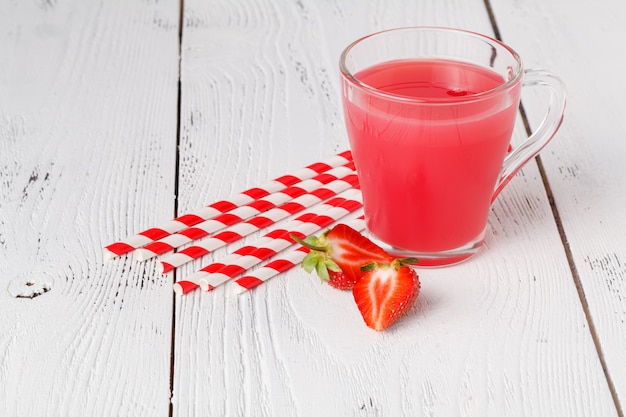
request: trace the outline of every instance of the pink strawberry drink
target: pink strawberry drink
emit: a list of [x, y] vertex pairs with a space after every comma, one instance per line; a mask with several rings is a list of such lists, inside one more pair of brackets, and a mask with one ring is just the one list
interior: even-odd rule
[[[490, 205], [514, 175], [551, 140], [561, 124], [565, 106], [565, 89], [559, 78], [544, 70], [523, 69], [519, 54], [500, 42], [483, 35], [461, 30], [431, 27], [413, 27], [387, 30], [364, 37], [349, 45], [340, 56], [343, 105], [349, 140], [362, 188], [367, 229], [370, 236], [385, 249], [396, 256], [419, 258], [419, 266], [445, 265], [461, 261], [476, 253], [483, 244]], [[543, 122], [528, 139], [507, 154], [523, 86], [547, 89], [550, 95]]]
[[478, 66], [451, 60], [434, 59], [390, 60], [357, 72], [356, 78], [366, 85], [385, 93], [383, 97], [372, 95], [363, 100], [344, 100], [346, 123], [364, 197], [367, 227], [374, 236], [393, 247], [414, 252], [428, 253], [452, 250], [482, 239], [494, 190], [510, 140], [518, 105], [520, 84], [510, 91], [480, 100], [480, 94], [504, 84], [503, 76]]

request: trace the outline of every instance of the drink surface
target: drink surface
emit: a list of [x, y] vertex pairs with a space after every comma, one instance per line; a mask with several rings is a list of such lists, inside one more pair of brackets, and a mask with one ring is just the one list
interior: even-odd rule
[[379, 90], [401, 96], [420, 99], [447, 99], [486, 92], [503, 84], [504, 80], [500, 75], [492, 71], [470, 64], [447, 60], [400, 60], [381, 63], [358, 73], [356, 78], [366, 84]]
[[361, 71], [356, 78], [369, 86], [387, 93], [389, 97], [382, 97], [364, 89], [343, 85], [351, 90], [347, 95], [344, 91], [344, 106], [347, 127], [364, 197], [368, 229], [379, 239], [400, 249], [422, 252], [445, 251], [458, 248], [481, 236], [486, 225], [492, 195], [510, 140], [519, 98], [519, 85], [510, 90], [494, 92], [483, 97], [480, 93], [491, 90], [503, 84], [505, 80], [494, 71], [470, 64], [446, 60], [405, 60], [382, 63]]

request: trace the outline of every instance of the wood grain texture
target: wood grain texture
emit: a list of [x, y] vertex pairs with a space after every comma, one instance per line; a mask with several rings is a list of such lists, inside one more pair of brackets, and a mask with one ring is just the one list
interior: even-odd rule
[[[529, 415], [562, 416], [616, 415], [616, 410], [602, 370], [537, 167], [532, 163], [511, 183], [494, 204], [486, 250], [470, 262], [444, 269], [422, 270], [423, 291], [417, 306], [406, 319], [382, 334], [366, 329], [348, 293], [336, 292], [297, 268], [238, 298], [225, 285], [208, 294], [193, 293], [176, 302], [175, 361], [173, 404], [174, 416], [211, 415], [269, 416], [274, 415], [410, 416], [417, 415], [442, 416]], [[340, 108], [337, 60], [342, 48], [357, 37], [385, 28], [412, 25], [446, 25], [493, 34], [483, 1], [406, 2], [402, 1], [283, 1], [207, 2], [187, 0], [183, 19], [180, 190], [182, 211], [210, 202], [327, 156], [347, 147]], [[205, 259], [179, 272], [180, 278], [211, 260]]]
[[[0, 0], [0, 415], [5, 416], [381, 416], [617, 416], [616, 409], [537, 166], [532, 162], [511, 182], [492, 207], [486, 250], [470, 261], [450, 268], [421, 270], [422, 294], [411, 314], [384, 333], [366, 329], [349, 293], [336, 291], [296, 268], [239, 297], [226, 285], [209, 294], [193, 293], [172, 302], [172, 277], [158, 274], [155, 259], [140, 265], [125, 257], [103, 262], [101, 246], [167, 220], [188, 211], [326, 157], [347, 147], [339, 99], [338, 54], [347, 43], [367, 33], [396, 26], [445, 25], [493, 34], [483, 0], [430, 2], [334, 0], [184, 1], [181, 51], [178, 31], [180, 3], [169, 0], [22, 1]], [[592, 43], [579, 28], [591, 23], [608, 37], [623, 39], [622, 4], [605, 9], [559, 1], [532, 5], [493, 0], [495, 16], [505, 40], [521, 51], [529, 66], [548, 66], [564, 76], [572, 94], [570, 112], [563, 130], [542, 156], [595, 330], [618, 398], [624, 397], [623, 345], [624, 335], [623, 183], [622, 111], [609, 81], [625, 70], [610, 45]], [[223, 249], [176, 272], [178, 279], [226, 253]], [[540, 116], [532, 94], [527, 107], [532, 123]], [[180, 129], [177, 133], [179, 60], [181, 83]], [[514, 136], [517, 144], [525, 137], [520, 125]], [[580, 56], [583, 46], [592, 55]]]
[[[503, 0], [496, 0], [493, 4], [504, 39], [521, 52], [527, 59], [527, 66], [540, 66], [550, 68], [561, 76], [568, 87], [570, 100], [565, 122], [557, 138], [543, 154], [542, 158], [580, 281], [583, 300], [587, 304], [605, 361], [622, 409], [626, 403], [626, 262], [626, 170], [624, 163], [626, 156], [626, 121], [623, 115], [626, 110], [626, 103], [622, 98], [626, 91], [626, 85], [621, 81], [626, 70], [626, 58], [615, 50], [615, 39], [625, 39], [626, 4], [619, 1], [610, 1], [599, 7], [583, 2], [554, 1], [550, 2], [533, 1], [521, 3]], [[528, 106], [532, 124], [540, 122], [540, 114], [533, 110], [539, 106]], [[592, 38], [584, 28], [598, 28]]]
[[[0, 1], [0, 201], [0, 413], [4, 416], [168, 416], [172, 304], [170, 279], [156, 273], [155, 263], [138, 265], [125, 258], [103, 263], [101, 246], [173, 216], [178, 66], [178, 2], [167, 1]], [[17, 298], [8, 290], [21, 286], [25, 288], [47, 284], [47, 292], [33, 298]]]

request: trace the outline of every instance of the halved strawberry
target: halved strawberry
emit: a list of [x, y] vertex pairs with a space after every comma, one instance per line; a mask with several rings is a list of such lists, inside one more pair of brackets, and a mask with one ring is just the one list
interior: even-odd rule
[[364, 275], [353, 287], [353, 295], [359, 310], [367, 326], [378, 331], [385, 329], [408, 312], [416, 300], [420, 290], [419, 278], [414, 269], [406, 265], [417, 261], [412, 259], [395, 259], [391, 263], [383, 264], [372, 263], [364, 267]]
[[384, 264], [392, 261], [393, 257], [366, 237], [354, 229], [344, 224], [338, 224], [318, 237], [310, 236], [303, 241], [292, 235], [297, 242], [311, 250], [304, 259], [302, 263], [303, 268], [309, 273], [315, 270], [322, 281], [326, 281], [332, 286], [339, 289], [351, 289], [363, 274], [361, 270], [362, 266], [375, 262]]

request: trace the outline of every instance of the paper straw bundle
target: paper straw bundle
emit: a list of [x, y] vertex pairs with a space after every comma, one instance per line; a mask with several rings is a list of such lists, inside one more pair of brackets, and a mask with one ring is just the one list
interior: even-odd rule
[[147, 244], [212, 218], [263, 197], [315, 176], [336, 167], [353, 162], [350, 151], [345, 151], [324, 161], [314, 163], [292, 174], [284, 175], [268, 182], [260, 187], [253, 187], [227, 199], [216, 202], [197, 211], [178, 217], [159, 227], [148, 229], [135, 235], [109, 245], [104, 248], [105, 258], [110, 258], [130, 252]]
[[[226, 256], [219, 262], [215, 262], [202, 268], [195, 273], [174, 283], [174, 291], [178, 294], [184, 294], [199, 288], [209, 291], [231, 280], [236, 292], [242, 293], [276, 276], [301, 262], [309, 250], [296, 244], [290, 236], [295, 235], [303, 239], [355, 212], [362, 207], [361, 194], [358, 188], [358, 180], [350, 152], [345, 151], [323, 161], [312, 164], [299, 170], [293, 174], [287, 174], [270, 181], [260, 187], [253, 187], [227, 199], [218, 201], [193, 212], [178, 217], [159, 227], [149, 229], [104, 247], [104, 258], [111, 258], [133, 252], [135, 260], [143, 261], [188, 245], [160, 261], [161, 271], [167, 273], [178, 267], [222, 248], [255, 232], [271, 229], [261, 237]], [[362, 216], [347, 223], [357, 230], [364, 230], [364, 221]], [[284, 256], [279, 254], [292, 246], [298, 246]], [[267, 264], [253, 270], [257, 266], [268, 259]], [[284, 225], [280, 223], [291, 217]]]
[[305, 209], [321, 202], [344, 190], [357, 185], [356, 173], [334, 181], [307, 194], [302, 195], [293, 200], [225, 230], [217, 234], [167, 257], [161, 262], [162, 272], [168, 272], [190, 261], [210, 253], [215, 250], [240, 239], [252, 233], [273, 225], [278, 222]]
[[[243, 206], [241, 206], [175, 234], [173, 234], [135, 250], [135, 259], [144, 260], [167, 252], [198, 239], [206, 237], [229, 226], [242, 224], [243, 221], [255, 216], [254, 219], [259, 219], [261, 214], [268, 218], [268, 211], [277, 210], [280, 205], [281, 212], [290, 213], [295, 208], [292, 200], [300, 198], [303, 202], [308, 198], [315, 197], [316, 193], [322, 193], [326, 190], [333, 190], [335, 193], [342, 190], [355, 185], [357, 181], [353, 166], [344, 165], [297, 184], [286, 189], [272, 194]], [[216, 248], [206, 248], [207, 254]], [[199, 246], [191, 250], [199, 253]], [[254, 224], [254, 221], [248, 221], [247, 224]], [[233, 243], [229, 241], [224, 243]]]

